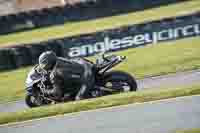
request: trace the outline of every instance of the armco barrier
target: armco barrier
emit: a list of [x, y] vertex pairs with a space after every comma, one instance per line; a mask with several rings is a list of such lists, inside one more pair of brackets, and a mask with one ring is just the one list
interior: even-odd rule
[[14, 57], [15, 63], [17, 68], [18, 67], [30, 65], [32, 64], [30, 51], [29, 48], [28, 48], [25, 46], [18, 46], [11, 48], [13, 57]]
[[15, 69], [16, 67], [16, 66], [13, 54], [12, 53], [11, 49], [6, 48], [4, 49], [0, 49], [0, 70], [4, 70]]
[[34, 64], [38, 62], [38, 58], [41, 53], [47, 50], [51, 50], [55, 51], [58, 56], [68, 57], [69, 58], [94, 55], [95, 54], [103, 51], [107, 52], [114, 51], [118, 51], [130, 48], [134, 48], [143, 46], [148, 45], [155, 45], [159, 42], [167, 41], [196, 36], [200, 36], [200, 12], [199, 12], [185, 16], [182, 16], [174, 18], [169, 18], [157, 21], [149, 22], [142, 24], [126, 26], [110, 30], [106, 30], [99, 32], [94, 33], [63, 38], [41, 42], [33, 44], [29, 44], [21, 46], [15, 46], [6, 50], [2, 49], [0, 52], [0, 69], [2, 70], [12, 68], [21, 67], [19, 66], [29, 65], [29, 63]]
[[63, 7], [56, 7], [47, 9], [28, 11], [30, 12], [24, 12], [17, 14], [13, 14], [6, 16], [1, 16], [0, 19], [0, 34], [6, 34], [12, 32], [22, 31], [46, 26], [62, 24], [65, 22], [70, 21], [78, 21], [85, 20], [94, 19], [102, 17], [107, 17], [109, 16], [122, 14], [135, 11], [142, 10], [159, 6], [164, 5], [180, 2], [186, 1], [188, 0], [98, 0], [95, 2], [91, 2], [80, 3], [73, 6], [67, 5]]

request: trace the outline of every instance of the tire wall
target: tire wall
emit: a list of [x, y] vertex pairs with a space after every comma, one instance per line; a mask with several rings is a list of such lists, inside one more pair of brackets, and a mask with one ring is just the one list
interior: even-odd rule
[[41, 53], [47, 50], [53, 50], [58, 56], [69, 57], [69, 58], [90, 56], [103, 51], [109, 52], [114, 51], [118, 51], [126, 49], [147, 46], [155, 45], [159, 42], [174, 40], [191, 37], [198, 36], [200, 35], [200, 12], [199, 12], [185, 16], [181, 16], [173, 18], [168, 18], [161, 20], [156, 21], [148, 22], [141, 24], [126, 26], [110, 30], [106, 30], [99, 32], [88, 34], [80, 35], [69, 37], [52, 40], [30, 44], [23, 44], [0, 49], [0, 70], [6, 70], [13, 69], [34, 64], [36, 64], [39, 56]]
[[21, 12], [16, 14], [12, 14], [4, 16], [0, 16], [0, 34], [7, 34], [12, 32], [16, 32], [34, 29], [37, 28], [44, 27], [52, 25], [57, 25], [62, 24], [66, 22], [72, 22], [76, 21], [89, 20], [98, 18], [105, 17], [122, 14], [146, 9], [174, 3], [186, 1], [187, 0], [95, 0], [88, 0], [85, 2], [78, 3], [74, 5], [68, 5], [49, 8], [45, 8], [40, 10], [33, 10], [25, 12]]

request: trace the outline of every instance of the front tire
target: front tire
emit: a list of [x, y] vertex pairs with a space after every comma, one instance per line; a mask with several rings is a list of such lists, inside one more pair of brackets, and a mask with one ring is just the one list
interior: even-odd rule
[[25, 98], [25, 102], [27, 106], [31, 108], [36, 107], [38, 106], [35, 101], [36, 101], [36, 99], [33, 95], [28, 93]]
[[[107, 73], [106, 73], [104, 77], [104, 83], [103, 83], [105, 87], [110, 88], [111, 88], [119, 93], [121, 92], [125, 92], [136, 91], [137, 89], [137, 84], [135, 79], [134, 78], [134, 77], [127, 73], [122, 71], [112, 71]], [[109, 92], [106, 93], [109, 94]]]

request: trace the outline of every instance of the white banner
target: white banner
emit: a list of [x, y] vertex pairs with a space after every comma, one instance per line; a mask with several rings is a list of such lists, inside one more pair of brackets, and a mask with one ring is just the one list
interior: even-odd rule
[[108, 36], [103, 39], [102, 41], [91, 44], [85, 44], [81, 46], [77, 46], [70, 48], [69, 49], [68, 56], [70, 57], [85, 56], [104, 51], [110, 51], [123, 49], [131, 47], [136, 47], [141, 46], [145, 44], [156, 44], [161, 41], [171, 40], [175, 40], [175, 39], [187, 37], [191, 36], [195, 36], [200, 35], [200, 24], [194, 24], [192, 25], [188, 25], [181, 27], [171, 28], [160, 30], [162, 31], [148, 33], [136, 34], [137, 35], [123, 37], [121, 38], [113, 39]]

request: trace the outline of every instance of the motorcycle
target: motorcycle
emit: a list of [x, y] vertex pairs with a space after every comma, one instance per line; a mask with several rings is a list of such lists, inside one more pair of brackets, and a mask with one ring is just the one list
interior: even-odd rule
[[[126, 58], [125, 56], [121, 56], [113, 55], [105, 56], [105, 54], [103, 54], [97, 58], [96, 63], [94, 63], [84, 58], [82, 58], [92, 63], [94, 67], [93, 71], [95, 75], [95, 83], [94, 88], [88, 93], [90, 93], [88, 98], [94, 98], [113, 94], [125, 92], [136, 91], [137, 89], [137, 85], [136, 81], [133, 76], [123, 71], [114, 71], [116, 70], [108, 71], [125, 60]], [[26, 89], [27, 93], [25, 99], [26, 105], [32, 108], [32, 107], [36, 107], [50, 104], [57, 103], [51, 96], [46, 96], [43, 92], [43, 90], [51, 87], [52, 86], [50, 82], [48, 80], [48, 74], [46, 74], [41, 71], [36, 70], [37, 66], [35, 66], [29, 73], [26, 80]], [[75, 100], [75, 96], [77, 92], [67, 92], [66, 90], [64, 98], [65, 100], [64, 102], [74, 101]]]

